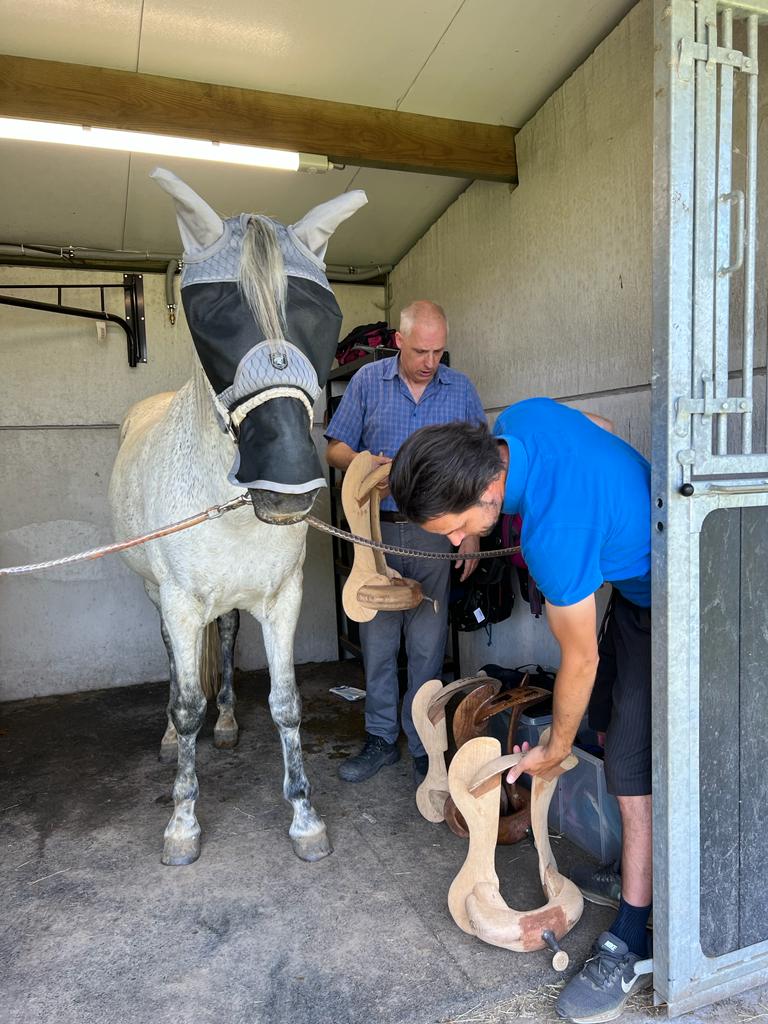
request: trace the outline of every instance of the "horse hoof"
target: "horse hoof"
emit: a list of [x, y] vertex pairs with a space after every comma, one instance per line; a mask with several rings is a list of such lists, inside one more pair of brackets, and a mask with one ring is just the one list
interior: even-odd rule
[[171, 744], [161, 744], [158, 755], [159, 762], [163, 764], [173, 764], [177, 762], [178, 756], [178, 749], [177, 744], [175, 741]]
[[237, 745], [239, 736], [239, 730], [236, 724], [232, 727], [224, 728], [214, 727], [214, 747], [218, 749], [232, 749]]
[[191, 864], [199, 858], [201, 846], [199, 835], [183, 840], [171, 839], [165, 839], [161, 862], [168, 866], [181, 866]]
[[314, 862], [323, 859], [332, 853], [332, 847], [325, 828], [321, 831], [305, 836], [291, 839], [294, 853], [300, 859], [307, 862]]

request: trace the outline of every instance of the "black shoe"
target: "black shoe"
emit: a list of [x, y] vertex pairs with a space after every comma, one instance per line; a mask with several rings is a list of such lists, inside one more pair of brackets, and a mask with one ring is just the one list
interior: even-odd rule
[[[621, 885], [620, 862], [616, 862], [604, 864], [596, 868], [589, 866], [576, 867], [571, 872], [570, 877], [580, 890], [585, 900], [596, 904], [618, 908], [621, 895]], [[652, 912], [646, 925], [649, 930], [653, 930], [653, 917]]]
[[360, 753], [347, 759], [339, 766], [338, 775], [342, 780], [350, 782], [362, 782], [376, 774], [382, 767], [396, 763], [400, 758], [400, 752], [395, 743], [390, 743], [378, 736], [366, 734], [366, 740]]
[[651, 984], [652, 978], [651, 974], [639, 975], [634, 974], [634, 967], [642, 958], [629, 951], [626, 944], [610, 932], [603, 932], [593, 948], [593, 956], [586, 962], [582, 971], [571, 980], [561, 992], [555, 1005], [556, 1012], [559, 1016], [576, 1024], [602, 1024], [619, 1016], [631, 994], [646, 988]]
[[428, 771], [429, 765], [429, 759], [427, 754], [415, 756], [413, 758], [413, 776], [415, 784], [418, 787], [424, 780]]
[[571, 879], [581, 891], [585, 899], [593, 903], [618, 908], [621, 895], [621, 879], [619, 862], [600, 865], [597, 869], [591, 866], [576, 867], [570, 874]]

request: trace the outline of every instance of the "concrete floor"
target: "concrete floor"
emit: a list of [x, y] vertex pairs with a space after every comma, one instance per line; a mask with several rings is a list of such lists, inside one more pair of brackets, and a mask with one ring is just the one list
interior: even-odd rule
[[[22, 1024], [172, 1024], [188, 1021], [232, 1024], [412, 1024], [440, 1022], [554, 1021], [553, 1001], [562, 978], [551, 970], [548, 953], [516, 954], [490, 947], [460, 932], [448, 914], [445, 894], [465, 855], [465, 842], [421, 818], [415, 807], [409, 756], [362, 785], [343, 784], [335, 775], [339, 760], [357, 748], [362, 729], [362, 708], [327, 693], [337, 683], [361, 684], [356, 663], [306, 665], [298, 669], [304, 702], [303, 747], [316, 806], [326, 820], [334, 847], [334, 855], [312, 866], [294, 858], [288, 837], [289, 807], [282, 801], [280, 746], [266, 706], [266, 678], [261, 672], [238, 679], [240, 741], [234, 752], [212, 748], [213, 707], [198, 740], [199, 818], [204, 833], [201, 859], [187, 868], [167, 868], [159, 861], [174, 769], [158, 763], [156, 754], [164, 723], [165, 685], [154, 684], [0, 706], [0, 765], [5, 781], [0, 811], [3, 826], [0, 1020]], [[497, 867], [506, 901], [521, 909], [541, 903], [534, 849], [528, 842], [497, 850]], [[612, 917], [612, 910], [586, 905], [584, 917], [564, 942], [575, 965]], [[735, 1020], [765, 1008], [756, 992], [731, 1015], [709, 1010], [696, 1020]], [[658, 1018], [648, 996], [641, 996], [627, 1017], [634, 1024]], [[563, 870], [584, 857], [563, 839], [553, 844]]]

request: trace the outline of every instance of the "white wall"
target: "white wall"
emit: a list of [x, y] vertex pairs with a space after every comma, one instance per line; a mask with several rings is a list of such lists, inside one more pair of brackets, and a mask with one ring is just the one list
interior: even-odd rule
[[[652, 116], [652, 10], [649, 0], [642, 0], [596, 51], [549, 100], [516, 137], [520, 184], [514, 191], [503, 185], [476, 183], [457, 200], [391, 274], [395, 310], [421, 296], [441, 301], [449, 315], [451, 363], [474, 379], [491, 421], [502, 407], [537, 393], [567, 399], [578, 407], [612, 417], [619, 434], [648, 456], [650, 445]], [[495, 627], [491, 647], [482, 631], [462, 637], [462, 670], [465, 675], [488, 661], [512, 667], [532, 661], [556, 666], [558, 651], [544, 620], [535, 620], [520, 600], [510, 620]]]
[[[166, 315], [163, 277], [144, 275], [148, 361], [131, 370], [127, 365], [125, 336], [110, 325], [106, 342], [97, 342], [94, 322], [0, 305], [0, 565], [14, 565], [54, 558], [111, 541], [106, 495], [111, 466], [117, 449], [119, 422], [130, 404], [157, 391], [176, 389], [190, 374], [194, 350], [183, 317], [171, 328]], [[167, 678], [167, 664], [156, 615], [139, 582], [114, 555], [100, 560], [47, 573], [0, 580], [0, 699], [6, 700]], [[330, 541], [310, 530], [305, 577], [305, 597], [295, 645], [297, 663], [336, 658]], [[55, 292], [11, 291], [12, 284], [120, 282], [122, 274], [0, 267], [2, 292], [56, 302]], [[381, 319], [382, 287], [341, 285], [334, 288], [344, 315], [343, 334], [360, 323]], [[238, 645], [238, 665], [248, 670], [265, 664], [259, 626], [245, 615]], [[64, 291], [65, 304], [95, 308], [94, 292]], [[108, 311], [123, 315], [121, 291], [108, 292]], [[315, 507], [319, 517], [328, 518], [326, 494]], [[322, 427], [317, 423], [314, 436], [321, 444]]]

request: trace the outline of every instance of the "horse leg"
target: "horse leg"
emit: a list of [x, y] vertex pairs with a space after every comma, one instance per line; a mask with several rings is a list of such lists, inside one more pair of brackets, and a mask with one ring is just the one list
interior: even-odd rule
[[293, 806], [293, 818], [289, 833], [295, 854], [302, 860], [314, 861], [324, 858], [332, 852], [324, 823], [312, 806], [310, 800], [311, 789], [305, 773], [299, 733], [301, 704], [295, 678], [293, 659], [293, 642], [301, 601], [301, 574], [297, 573], [286, 582], [275, 599], [257, 615], [261, 622], [271, 681], [269, 704], [272, 717], [280, 735], [284, 761], [284, 797]]
[[217, 698], [218, 716], [214, 731], [214, 746], [223, 749], [236, 747], [238, 739], [238, 726], [234, 716], [235, 697], [233, 687], [234, 663], [234, 653], [235, 643], [240, 623], [239, 611], [235, 609], [217, 618], [221, 648], [222, 683]]
[[197, 734], [205, 717], [206, 701], [202, 693], [199, 674], [204, 623], [184, 595], [174, 591], [163, 603], [163, 619], [171, 642], [176, 668], [177, 685], [171, 697], [170, 715], [177, 734], [178, 758], [177, 772], [173, 788], [174, 812], [165, 830], [162, 863], [169, 865], [182, 865], [194, 862], [200, 854], [200, 828], [195, 815], [195, 805], [199, 792], [195, 768], [195, 747]]
[[169, 662], [170, 689], [167, 713], [167, 726], [161, 741], [158, 757], [160, 762], [164, 764], [174, 763], [177, 759], [178, 748], [177, 743], [177, 733], [171, 717], [171, 709], [175, 701], [178, 689], [178, 685], [175, 660], [170, 636], [161, 615], [160, 623], [163, 640], [165, 644]]

